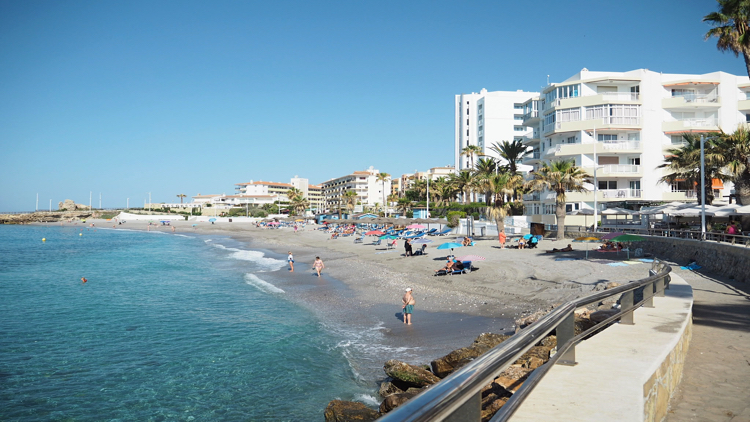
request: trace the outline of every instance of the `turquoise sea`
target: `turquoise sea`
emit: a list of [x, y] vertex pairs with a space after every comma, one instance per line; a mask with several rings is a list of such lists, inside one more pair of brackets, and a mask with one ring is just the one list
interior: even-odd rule
[[0, 226], [0, 421], [250, 421], [254, 420], [297, 421], [323, 420], [323, 409], [334, 398], [374, 403], [372, 375], [359, 374], [349, 334], [330, 329], [312, 313], [286, 299], [283, 290], [270, 282], [274, 273], [285, 268], [284, 258], [238, 247], [227, 240], [149, 232], [53, 226]]

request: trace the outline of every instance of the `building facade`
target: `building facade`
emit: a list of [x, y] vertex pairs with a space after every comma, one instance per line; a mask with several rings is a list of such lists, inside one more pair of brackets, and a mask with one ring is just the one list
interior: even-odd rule
[[436, 180], [442, 177], [447, 179], [451, 175], [455, 173], [455, 168], [452, 166], [446, 166], [442, 167], [434, 167], [424, 172], [420, 172], [403, 174], [399, 177], [394, 179], [392, 182], [392, 193], [396, 194], [400, 197], [403, 196], [406, 191], [412, 188], [416, 180]]
[[[671, 184], [660, 183], [659, 179], [670, 171], [658, 168], [664, 161], [667, 150], [683, 145], [683, 134], [688, 133], [700, 134], [719, 131], [732, 132], [740, 125], [747, 122], [750, 111], [750, 82], [747, 77], [718, 72], [700, 75], [664, 74], [643, 69], [624, 72], [594, 72], [584, 69], [564, 82], [550, 84], [538, 95], [523, 103], [523, 125], [532, 128], [524, 142], [530, 150], [523, 163], [537, 169], [544, 163], [559, 160], [572, 160], [591, 176], [596, 176], [596, 185], [588, 185], [590, 192], [566, 194], [566, 207], [569, 212], [584, 210], [593, 211], [595, 194], [598, 211], [614, 207], [636, 208], [671, 201], [695, 202], [695, 187], [678, 182]], [[555, 192], [535, 192], [524, 196], [525, 213], [531, 221], [555, 224]], [[714, 187], [717, 199], [729, 195], [729, 187], [715, 180]]]
[[324, 200], [323, 208], [328, 211], [332, 212], [340, 208], [344, 207], [343, 196], [346, 191], [354, 191], [357, 195], [357, 202], [365, 206], [374, 206], [378, 204], [382, 205], [384, 200], [384, 191], [387, 202], [387, 197], [391, 192], [391, 180], [390, 176], [385, 182], [377, 181], [380, 171], [372, 167], [363, 171], [356, 171], [351, 174], [329, 180], [325, 182], [321, 183], [322, 193]]
[[[495, 143], [500, 144], [504, 141], [522, 140], [530, 136], [530, 130], [523, 122], [523, 104], [528, 100], [540, 94], [535, 92], [513, 91], [497, 91], [489, 92], [484, 88], [478, 93], [455, 95], [455, 119], [454, 164], [455, 170], [459, 171], [471, 168], [471, 157], [461, 155], [464, 148], [470, 145], [480, 146], [482, 154], [498, 159], [499, 155], [490, 149]], [[474, 156], [475, 164], [478, 157]]]

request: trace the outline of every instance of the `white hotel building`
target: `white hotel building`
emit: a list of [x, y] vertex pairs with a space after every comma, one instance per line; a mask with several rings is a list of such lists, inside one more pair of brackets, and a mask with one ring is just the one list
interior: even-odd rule
[[[483, 88], [479, 93], [455, 95], [455, 139], [454, 154], [455, 170], [460, 171], [471, 167], [471, 157], [461, 155], [461, 151], [468, 145], [476, 145], [482, 149], [482, 154], [498, 159], [498, 155], [489, 149], [496, 143], [506, 141], [523, 140], [531, 135], [531, 130], [523, 123], [523, 104], [532, 98], [538, 97], [539, 93], [519, 91], [499, 91], [490, 92]], [[479, 158], [475, 156], [474, 163]]]
[[362, 171], [355, 171], [351, 174], [329, 180], [320, 184], [324, 201], [323, 208], [333, 212], [344, 206], [342, 200], [344, 193], [351, 190], [357, 194], [357, 201], [363, 205], [368, 206], [373, 206], [377, 204], [383, 205], [383, 188], [385, 188], [386, 200], [391, 191], [391, 182], [390, 178], [384, 183], [376, 179], [381, 172], [371, 166], [369, 169]]
[[[531, 128], [524, 142], [532, 151], [522, 162], [537, 169], [544, 162], [565, 159], [572, 160], [593, 177], [596, 168], [597, 182], [596, 194], [599, 209], [628, 205], [633, 208], [658, 202], [678, 201], [695, 202], [695, 187], [683, 183], [665, 184], [657, 181], [668, 172], [656, 167], [663, 163], [666, 150], [681, 146], [683, 133], [731, 132], [747, 121], [750, 110], [750, 82], [748, 77], [718, 72], [700, 75], [664, 74], [643, 69], [626, 72], [595, 72], [584, 69], [564, 82], [549, 84], [540, 94], [524, 102], [522, 127]], [[530, 193], [524, 196], [525, 210], [531, 221], [554, 224], [555, 194], [551, 192]], [[594, 186], [589, 186], [591, 192], [566, 194], [568, 212], [585, 209], [594, 210]], [[714, 181], [716, 199], [727, 197], [730, 187]], [[581, 216], [579, 222], [572, 218], [568, 224], [584, 224]], [[485, 137], [484, 142], [496, 140]]]

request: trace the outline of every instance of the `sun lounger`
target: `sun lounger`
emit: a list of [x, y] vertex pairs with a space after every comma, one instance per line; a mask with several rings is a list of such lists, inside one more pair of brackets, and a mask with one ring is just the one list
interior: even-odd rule
[[427, 255], [426, 253], [426, 249], [427, 245], [426, 244], [422, 244], [421, 248], [420, 248], [413, 252], [413, 254], [414, 256], [419, 255]]
[[362, 243], [365, 237], [365, 236], [364, 232], [360, 237], [354, 239], [354, 243]]
[[448, 235], [452, 230], [453, 229], [449, 227], [439, 232], [436, 232], [431, 235], [435, 236], [441, 236]]
[[392, 242], [388, 242], [387, 245], [387, 249], [395, 249], [397, 241], [395, 238]]
[[[451, 275], [467, 274], [471, 272], [473, 268], [472, 266], [472, 262], [470, 261], [463, 261], [462, 264], [463, 264], [463, 268], [459, 270], [460, 269], [456, 269], [450, 272], [450, 276]], [[445, 275], [449, 274], [447, 271], [443, 270], [439, 270], [433, 275], [438, 276]]]

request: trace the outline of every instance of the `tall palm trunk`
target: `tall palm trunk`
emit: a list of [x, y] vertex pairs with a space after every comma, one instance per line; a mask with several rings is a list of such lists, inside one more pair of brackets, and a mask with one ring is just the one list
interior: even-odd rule
[[557, 226], [557, 233], [556, 237], [558, 241], [564, 239], [564, 225], [566, 214], [565, 206], [565, 202], [556, 202], [556, 207], [555, 211]]

